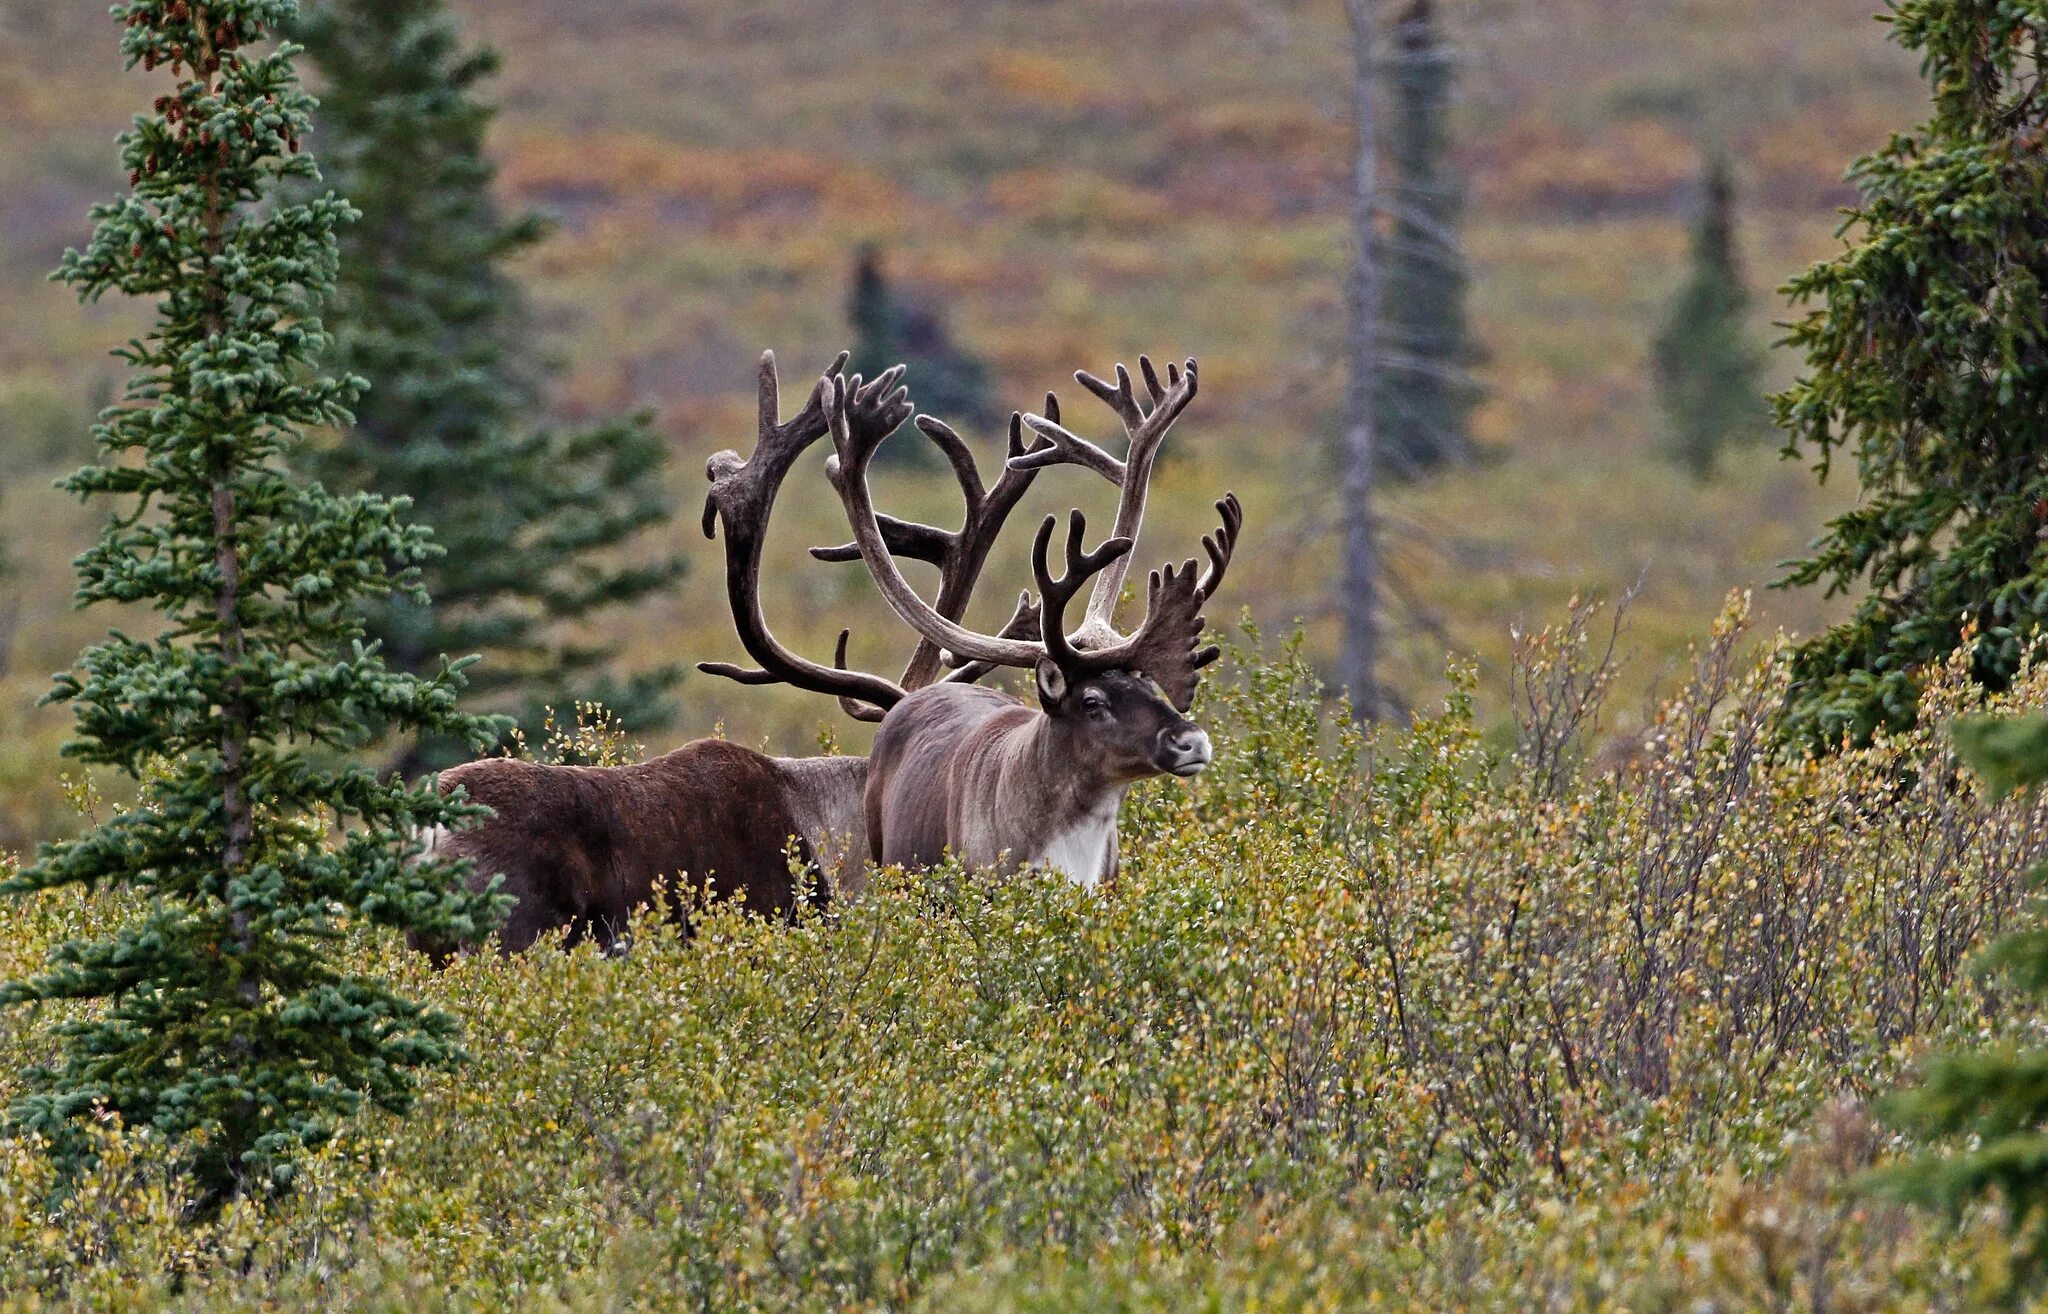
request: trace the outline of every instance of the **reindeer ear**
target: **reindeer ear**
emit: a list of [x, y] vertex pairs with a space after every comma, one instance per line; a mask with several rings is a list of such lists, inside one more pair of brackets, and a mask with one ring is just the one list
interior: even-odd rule
[[1057, 664], [1049, 658], [1040, 658], [1034, 667], [1038, 697], [1042, 707], [1049, 711], [1055, 707], [1065, 698], [1068, 688], [1066, 676]]

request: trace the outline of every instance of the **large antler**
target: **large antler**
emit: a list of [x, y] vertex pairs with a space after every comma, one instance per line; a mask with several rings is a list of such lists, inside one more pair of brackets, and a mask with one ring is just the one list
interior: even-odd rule
[[[728, 592], [742, 641], [762, 669], [701, 662], [705, 671], [755, 685], [779, 681], [835, 695], [850, 714], [870, 721], [936, 676], [942, 659], [958, 667], [947, 679], [972, 679], [997, 666], [1028, 668], [1048, 657], [1071, 675], [1114, 667], [1143, 671], [1183, 710], [1191, 699], [1197, 672], [1219, 655], [1215, 647], [1196, 649], [1203, 624], [1199, 609], [1220, 584], [1241, 530], [1242, 511], [1234, 495], [1217, 504], [1224, 524], [1203, 541], [1210, 568], [1197, 580], [1194, 560], [1150, 574], [1146, 622], [1126, 638], [1110, 622], [1143, 511], [1159, 442], [1196, 391], [1195, 361], [1169, 369], [1164, 387], [1148, 358], [1139, 358], [1152, 408], [1138, 402], [1128, 371], [1119, 364], [1115, 386], [1082, 371], [1076, 377], [1122, 417], [1131, 447], [1122, 462], [1061, 427], [1057, 398], [1048, 393], [1044, 416], [1012, 416], [1005, 469], [993, 486], [984, 485], [972, 454], [957, 433], [937, 418], [919, 415], [915, 424], [947, 456], [967, 504], [962, 527], [954, 532], [878, 514], [866, 477], [876, 450], [911, 412], [899, 365], [870, 382], [844, 377], [845, 352], [825, 371], [799, 415], [781, 423], [773, 353], [762, 361], [760, 439], [750, 460], [721, 451], [707, 467], [713, 486], [704, 517], [707, 536], [719, 519], [727, 526]], [[835, 447], [826, 469], [847, 513], [854, 543], [811, 551], [822, 561], [862, 560], [891, 608], [921, 637], [901, 684], [845, 669], [848, 633], [841, 631], [834, 668], [825, 668], [791, 653], [768, 632], [758, 598], [760, 552], [774, 496], [800, 452], [827, 434]], [[1032, 557], [1041, 597], [1036, 606], [1027, 593], [999, 634], [983, 634], [959, 623], [976, 581], [1007, 518], [1040, 469], [1063, 463], [1091, 468], [1119, 485], [1118, 532], [1092, 552], [1084, 547], [1085, 518], [1074, 512], [1063, 575], [1052, 576], [1047, 561], [1054, 519], [1041, 525]], [[896, 557], [924, 560], [942, 571], [939, 602], [930, 605], [903, 579]], [[1091, 578], [1095, 585], [1081, 627], [1068, 634], [1065, 609]], [[1045, 441], [1025, 438], [1026, 424]]]
[[1034, 540], [1032, 555], [1033, 573], [1040, 589], [1041, 607], [1040, 615], [1044, 654], [1069, 675], [1085, 667], [1087, 657], [1075, 649], [1065, 629], [1065, 609], [1084, 583], [1129, 554], [1134, 542], [1128, 538], [1112, 537], [1092, 552], [1083, 547], [1086, 524], [1084, 513], [1076, 508], [1070, 514], [1063, 575], [1052, 576], [1047, 556], [1057, 517], [1048, 515], [1042, 522]]
[[[1072, 459], [1052, 442], [1026, 435], [1021, 413], [1011, 413], [1006, 461], [994, 484], [985, 486], [971, 451], [956, 431], [936, 417], [919, 413], [913, 423], [944, 454], [962, 490], [966, 508], [961, 528], [950, 531], [877, 513], [873, 518], [892, 555], [926, 561], [940, 568], [941, 586], [931, 609], [947, 621], [961, 621], [985, 563], [1008, 518], [1042, 468], [1061, 463], [1085, 464], [1115, 481], [1116, 476], [1085, 459]], [[922, 687], [936, 679], [942, 658], [941, 643], [923, 636], [900, 681], [907, 690]], [[1038, 610], [1026, 596], [996, 638], [1027, 641], [1039, 635]], [[864, 559], [857, 542], [811, 551], [820, 560], [844, 562]], [[947, 680], [973, 680], [991, 669], [992, 662], [963, 661]], [[1055, 425], [1061, 416], [1057, 396], [1047, 392], [1044, 413]]]
[[[926, 602], [902, 576], [873, 505], [866, 474], [876, 450], [895, 425], [883, 426], [875, 415], [849, 406], [846, 380], [829, 375], [820, 382], [826, 422], [837, 454], [827, 463], [827, 473], [847, 512], [855, 549], [892, 609], [930, 644], [952, 654], [961, 662], [1030, 668], [1047, 652], [1041, 641], [1019, 636], [1026, 610], [1022, 604], [1003, 634], [991, 635], [968, 629]], [[970, 497], [969, 530], [977, 526], [975, 493], [981, 486], [970, 459], [954, 464]], [[932, 437], [935, 429], [951, 437], [962, 457], [966, 448], [943, 424], [920, 425]], [[927, 526], [916, 526], [919, 544], [930, 544], [932, 534], [944, 534]], [[994, 536], [991, 531], [979, 546], [983, 557]], [[968, 588], [973, 578], [961, 571]], [[826, 553], [835, 559], [839, 552], [828, 549]]]
[[1141, 671], [1152, 678], [1171, 703], [1184, 712], [1190, 706], [1199, 671], [1221, 655], [1217, 646], [1196, 647], [1207, 623], [1199, 611], [1221, 584], [1242, 529], [1242, 507], [1232, 493], [1215, 504], [1223, 524], [1202, 542], [1209, 566], [1198, 579], [1194, 559], [1149, 573], [1147, 618], [1136, 632], [1101, 647], [1079, 648], [1079, 632], [1070, 638], [1062, 633], [1064, 608], [1078, 586], [1078, 580], [1092, 574], [1100, 583], [1102, 569], [1127, 558], [1130, 540], [1114, 536], [1094, 553], [1083, 553], [1079, 545], [1086, 521], [1075, 511], [1067, 547], [1068, 571], [1060, 580], [1051, 577], [1046, 559], [1053, 522], [1048, 516], [1034, 545], [1033, 564], [1044, 601], [1046, 650], [1071, 682], [1090, 671], [1125, 669]]
[[[906, 694], [904, 688], [879, 676], [844, 669], [848, 631], [839, 634], [834, 668], [823, 667], [790, 651], [769, 631], [759, 598], [760, 564], [770, 512], [784, 478], [803, 451], [829, 431], [826, 413], [828, 385], [842, 424], [849, 408], [846, 381], [840, 376], [849, 354], [841, 351], [799, 412], [787, 422], [780, 421], [779, 385], [772, 351], [763, 353], [759, 375], [759, 418], [757, 443], [752, 455], [744, 460], [732, 449], [715, 453], [706, 466], [711, 485], [702, 522], [707, 537], [714, 537], [717, 523], [724, 523], [729, 605], [741, 642], [761, 668], [751, 669], [720, 662], [699, 662], [699, 670], [750, 685], [781, 683], [836, 696], [845, 710], [857, 719], [875, 721]], [[881, 425], [883, 433], [897, 426], [911, 409], [904, 392], [896, 386], [903, 372], [899, 365], [865, 386], [856, 378], [850, 405], [865, 429]], [[915, 543], [899, 540], [896, 549], [914, 554]]]
[[[1198, 577], [1194, 559], [1150, 574], [1147, 618], [1139, 630], [1127, 637], [1108, 629], [1109, 642], [1083, 647], [1083, 633], [1066, 633], [1065, 610], [1085, 582], [1096, 581], [1128, 559], [1133, 542], [1117, 534], [1092, 551], [1084, 548], [1085, 517], [1078, 509], [1072, 513], [1063, 575], [1052, 575], [1048, 555], [1056, 520], [1050, 516], [1041, 524], [1033, 547], [1033, 567], [1040, 593], [1037, 638], [1029, 636], [1030, 606], [1025, 598], [1001, 634], [991, 635], [965, 628], [924, 601], [903, 578], [873, 504], [866, 477], [873, 455], [889, 431], [873, 413], [848, 405], [846, 381], [829, 377], [821, 382], [826, 422], [836, 450], [826, 470], [849, 516], [855, 550], [898, 615], [928, 641], [977, 674], [992, 666], [1033, 667], [1040, 659], [1052, 659], [1071, 680], [1093, 670], [1132, 669], [1150, 675], [1174, 704], [1184, 709], [1190, 704], [1198, 671], [1220, 655], [1216, 647], [1196, 648], [1205, 621], [1198, 611], [1221, 584], [1242, 529], [1242, 507], [1232, 494], [1216, 504], [1223, 524], [1202, 541], [1209, 568]], [[970, 494], [979, 483], [962, 479]]]
[[[1060, 460], [1085, 466], [1120, 485], [1120, 498], [1111, 537], [1136, 541], [1142, 525], [1153, 467], [1162, 440], [1197, 392], [1197, 363], [1190, 357], [1181, 368], [1168, 363], [1164, 386], [1148, 357], [1140, 355], [1138, 364], [1149, 395], [1150, 410], [1138, 399], [1128, 370], [1120, 363], [1116, 364], [1114, 385], [1085, 371], [1077, 371], [1074, 378], [1116, 412], [1129, 441], [1125, 458], [1121, 460], [1061, 426], [1057, 413], [1024, 416], [1024, 422], [1048, 441], [1046, 447], [1012, 458], [1012, 464], [1034, 469]], [[1096, 576], [1088, 607], [1074, 638], [1081, 647], [1090, 649], [1111, 646], [1121, 638], [1113, 627], [1113, 615], [1131, 563], [1125, 555]]]

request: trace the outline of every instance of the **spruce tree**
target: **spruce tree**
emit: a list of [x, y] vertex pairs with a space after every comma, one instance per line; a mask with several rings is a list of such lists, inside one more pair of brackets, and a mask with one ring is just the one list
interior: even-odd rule
[[1929, 121], [1857, 162], [1859, 242], [1803, 274], [1789, 290], [1815, 307], [1793, 326], [1791, 340], [1805, 352], [1806, 374], [1775, 401], [1778, 421], [1789, 433], [1788, 454], [1810, 454], [1823, 480], [1840, 452], [1855, 456], [1861, 504], [1835, 520], [1780, 584], [1825, 586], [1830, 594], [1865, 588], [1852, 618], [1796, 648], [1786, 728], [1794, 739], [1821, 749], [1916, 720], [1920, 668], [1957, 648], [1966, 626], [1975, 626], [1971, 655], [1975, 677], [1994, 689], [2006, 685], [2048, 610], [2048, 466], [2041, 438], [2048, 421], [2048, 320], [2043, 313], [2048, 264], [2048, 103], [2039, 93], [2040, 59], [2048, 38], [2048, 0], [1900, 0], [1890, 18], [1895, 40], [1919, 54], [1934, 95]]
[[1384, 198], [1392, 220], [1382, 240], [1383, 297], [1382, 354], [1376, 399], [1381, 461], [1392, 474], [1409, 476], [1472, 457], [1469, 416], [1480, 392], [1468, 372], [1477, 359], [1465, 311], [1466, 276], [1461, 237], [1464, 194], [1449, 163], [1449, 117], [1454, 75], [1454, 54], [1444, 41], [1431, 0], [1414, 0], [1394, 29], [1392, 74], [1387, 80], [1392, 100], [1385, 143], [1393, 181]]
[[[1952, 1053], [1928, 1063], [1920, 1084], [1893, 1100], [1893, 1110], [1900, 1122], [1920, 1136], [1950, 1143], [1949, 1152], [1935, 1150], [1884, 1175], [1891, 1186], [1919, 1202], [1952, 1211], [1990, 1194], [2002, 1198], [2013, 1232], [2022, 1239], [2013, 1272], [2020, 1286], [2036, 1286], [2048, 1275], [2048, 1049], [2006, 1047]], [[1956, 726], [1958, 747], [1995, 794], [2048, 783], [2048, 717], [1977, 717]], [[1999, 974], [2004, 983], [2038, 999], [2048, 997], [2048, 927], [2036, 926], [2007, 935], [1986, 952], [1982, 966]], [[2032, 880], [2040, 886], [2044, 869], [2037, 869]]]
[[1735, 248], [1733, 179], [1725, 161], [1717, 157], [1709, 163], [1703, 182], [1704, 201], [1694, 231], [1690, 273], [1654, 346], [1654, 364], [1666, 421], [1665, 449], [1669, 459], [1700, 481], [1711, 477], [1724, 449], [1738, 442], [1754, 440], [1768, 431], [1769, 418], [1760, 383], [1762, 353], [1750, 337], [1746, 321], [1748, 302]]
[[[889, 282], [879, 248], [866, 244], [858, 250], [847, 309], [853, 344], [848, 369], [871, 378], [898, 363], [904, 363], [922, 408], [969, 433], [991, 431], [999, 419], [991, 398], [992, 388], [986, 363], [956, 341], [936, 308], [911, 301]], [[885, 443], [878, 457], [904, 463], [918, 462], [937, 466], [944, 459], [933, 445], [920, 441]]]
[[135, 370], [123, 401], [103, 412], [95, 434], [103, 461], [67, 478], [70, 492], [115, 503], [101, 539], [78, 559], [77, 602], [147, 605], [161, 621], [146, 638], [115, 633], [58, 678], [50, 698], [75, 707], [77, 737], [66, 753], [137, 778], [139, 802], [79, 838], [44, 847], [35, 865], [3, 886], [16, 895], [71, 885], [124, 888], [135, 896], [131, 920], [105, 938], [61, 945], [41, 976], [5, 986], [5, 1001], [95, 1001], [62, 1024], [63, 1050], [10, 1109], [14, 1125], [47, 1136], [62, 1165], [76, 1168], [88, 1151], [75, 1120], [101, 1109], [176, 1138], [204, 1203], [287, 1186], [296, 1156], [366, 1102], [397, 1113], [409, 1105], [416, 1068], [452, 1057], [452, 1023], [341, 965], [336, 937], [353, 924], [465, 937], [488, 929], [498, 899], [471, 893], [445, 864], [407, 862], [419, 828], [459, 823], [476, 810], [346, 763], [372, 719], [487, 743], [500, 727], [457, 711], [458, 673], [445, 665], [428, 679], [389, 671], [359, 639], [359, 604], [401, 586], [430, 551], [426, 533], [399, 520], [400, 505], [367, 495], [335, 496], [286, 474], [285, 459], [306, 427], [342, 423], [359, 382], [318, 371], [327, 342], [315, 314], [336, 273], [335, 227], [352, 213], [333, 193], [284, 201], [290, 183], [318, 178], [303, 144], [311, 102], [295, 83], [292, 46], [263, 44], [293, 14], [291, 0], [132, 0], [114, 7], [128, 61], [173, 83], [121, 139], [131, 192], [97, 208], [90, 245], [67, 252], [57, 275], [90, 301], [109, 291], [158, 299], [153, 330], [122, 353]]
[[[628, 731], [666, 724], [677, 665], [621, 680], [609, 674], [617, 645], [576, 641], [606, 609], [631, 603], [671, 584], [682, 570], [681, 557], [622, 563], [618, 550], [642, 530], [667, 522], [666, 444], [643, 415], [567, 432], [531, 424], [543, 407], [545, 373], [528, 348], [530, 316], [503, 264], [544, 237], [546, 227], [532, 214], [506, 218], [490, 192], [494, 173], [482, 150], [493, 112], [477, 91], [498, 65], [492, 51], [466, 48], [441, 0], [318, 0], [295, 29], [325, 82], [317, 123], [327, 175], [363, 214], [342, 233], [342, 274], [327, 318], [335, 338], [330, 367], [366, 377], [372, 385], [339, 441], [307, 452], [306, 469], [331, 487], [408, 497], [445, 552], [423, 568], [431, 607], [401, 596], [373, 603], [365, 622], [395, 669], [430, 671], [443, 653], [484, 655], [471, 677], [473, 698], [537, 731], [545, 707], [602, 701]], [[412, 743], [399, 761], [400, 772], [450, 765], [464, 754], [456, 741], [428, 738]]]

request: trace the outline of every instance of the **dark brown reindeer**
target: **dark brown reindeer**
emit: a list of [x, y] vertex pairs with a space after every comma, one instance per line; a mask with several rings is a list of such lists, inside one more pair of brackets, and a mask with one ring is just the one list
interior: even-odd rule
[[[471, 884], [477, 888], [500, 876], [513, 904], [496, 938], [502, 952], [520, 952], [551, 931], [564, 931], [566, 945], [590, 938], [611, 951], [632, 912], [661, 891], [679, 914], [714, 887], [766, 915], [791, 916], [797, 905], [800, 883], [791, 873], [790, 852], [814, 875], [813, 894], [827, 897], [850, 865], [858, 870], [867, 850], [861, 802], [867, 761], [861, 757], [775, 758], [724, 740], [702, 739], [646, 762], [612, 767], [553, 766], [505, 758], [480, 759], [441, 773], [437, 786], [445, 794], [459, 789], [493, 813], [470, 828], [430, 836], [429, 850], [441, 857], [472, 859]], [[767, 628], [757, 606], [743, 611], [759, 569], [762, 536], [745, 528], [764, 519], [782, 472], [762, 480], [760, 467], [733, 478], [734, 454], [722, 451], [711, 460], [704, 530], [712, 535], [717, 515], [725, 518], [727, 569], [736, 619], [749, 650], [801, 683], [807, 664], [784, 652]], [[821, 389], [788, 422], [781, 421], [778, 379], [771, 353], [761, 361], [758, 449], [773, 461], [794, 456], [826, 433]], [[457, 946], [415, 943], [439, 962]], [[846, 358], [843, 353], [826, 373], [836, 377]], [[897, 691], [878, 681], [881, 697]]]
[[[614, 767], [552, 766], [496, 757], [467, 763], [439, 776], [442, 793], [460, 789], [494, 814], [471, 828], [431, 836], [429, 846], [438, 856], [472, 859], [475, 886], [500, 877], [514, 904], [496, 939], [503, 952], [521, 952], [546, 932], [564, 930], [566, 944], [592, 937], [609, 951], [629, 916], [661, 890], [679, 913], [710, 889], [737, 896], [752, 910], [786, 917], [794, 912], [801, 888], [788, 862], [792, 849], [821, 897], [857, 884], [869, 849], [863, 807], [866, 758], [777, 758], [722, 740], [705, 738], [644, 763]], [[723, 524], [729, 601], [741, 642], [760, 669], [705, 662], [702, 669], [746, 683], [784, 682], [837, 696], [850, 714], [869, 721], [940, 675], [938, 648], [921, 640], [900, 683], [843, 669], [847, 634], [839, 636], [839, 665], [824, 668], [789, 651], [768, 629], [757, 594], [767, 519], [782, 481], [803, 451], [828, 433], [823, 381], [795, 417], [782, 422], [773, 354], [761, 360], [758, 439], [750, 459], [726, 450], [711, 457], [704, 529], [709, 537]], [[961, 481], [969, 509], [960, 531], [887, 520], [882, 527], [894, 550], [941, 567], [940, 610], [958, 616], [1009, 513], [1042, 467], [1064, 460], [1052, 440], [1026, 436], [1013, 415], [1008, 456], [1019, 463], [985, 488], [964, 443], [940, 421], [919, 416], [918, 427], [945, 452]], [[898, 368], [832, 396], [869, 426], [895, 429], [910, 412]], [[852, 559], [852, 550], [817, 549], [822, 560]], [[419, 944], [440, 962], [457, 946]], [[824, 375], [836, 382], [847, 358], [843, 352]], [[944, 678], [970, 680], [980, 672], [961, 669]]]
[[[1117, 411], [1129, 438], [1129, 456], [1121, 462], [1060, 426], [1056, 413], [1024, 419], [1047, 445], [1011, 456], [1008, 469], [1031, 469], [1060, 460], [1090, 466], [1121, 485], [1113, 537], [1093, 551], [1084, 550], [1085, 519], [1073, 512], [1062, 575], [1053, 576], [1047, 559], [1056, 520], [1047, 517], [1032, 549], [1040, 602], [1024, 599], [1000, 634], [976, 633], [917, 595], [893, 560], [904, 553], [904, 526], [877, 516], [866, 481], [869, 461], [895, 425], [843, 379], [821, 380], [826, 418], [836, 451], [827, 471], [847, 511], [858, 555], [897, 614], [965, 676], [1000, 666], [1032, 670], [1039, 703], [1035, 710], [1008, 695], [953, 678], [910, 691], [884, 715], [871, 755], [864, 804], [869, 853], [879, 862], [929, 866], [951, 851], [972, 867], [1050, 869], [1090, 888], [1114, 877], [1118, 861], [1116, 819], [1124, 793], [1137, 780], [1161, 774], [1191, 776], [1209, 764], [1208, 736], [1186, 718], [1200, 670], [1219, 654], [1198, 645], [1204, 622], [1198, 612], [1220, 583], [1241, 530], [1242, 512], [1233, 495], [1217, 503], [1223, 526], [1203, 541], [1209, 567], [1198, 579], [1195, 561], [1151, 573], [1143, 626], [1127, 637], [1114, 630], [1112, 618], [1142, 519], [1153, 460], [1163, 437], [1196, 392], [1196, 368], [1169, 369], [1165, 385], [1141, 357], [1151, 407], [1145, 409], [1120, 365], [1115, 386], [1083, 373], [1076, 377]], [[1095, 584], [1086, 612], [1072, 635], [1065, 630], [1066, 606], [1091, 578]]]

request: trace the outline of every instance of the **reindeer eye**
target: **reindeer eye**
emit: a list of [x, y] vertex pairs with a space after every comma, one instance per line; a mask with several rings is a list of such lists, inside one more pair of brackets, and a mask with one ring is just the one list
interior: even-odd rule
[[1083, 695], [1082, 702], [1083, 710], [1092, 717], [1100, 718], [1108, 713], [1108, 699], [1102, 694], [1091, 689]]

